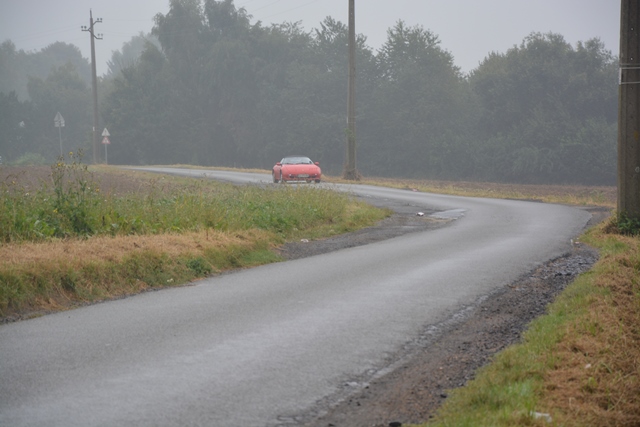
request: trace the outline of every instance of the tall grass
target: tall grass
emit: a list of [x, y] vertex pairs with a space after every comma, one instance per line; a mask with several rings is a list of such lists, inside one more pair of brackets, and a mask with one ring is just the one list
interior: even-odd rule
[[18, 179], [11, 179], [0, 184], [0, 242], [43, 241], [54, 238], [83, 238], [102, 235], [133, 235], [196, 231], [207, 229], [230, 231], [256, 228], [273, 232], [281, 236], [320, 223], [330, 223], [344, 212], [351, 199], [346, 195], [309, 186], [299, 187], [288, 186], [260, 188], [253, 186], [236, 186], [209, 181], [192, 180], [187, 186], [166, 186], [162, 177], [151, 180], [142, 193], [119, 196], [102, 193], [93, 175], [81, 161], [81, 153], [70, 153], [68, 161], [62, 158], [52, 167], [51, 182], [44, 182], [34, 193], [21, 186]]

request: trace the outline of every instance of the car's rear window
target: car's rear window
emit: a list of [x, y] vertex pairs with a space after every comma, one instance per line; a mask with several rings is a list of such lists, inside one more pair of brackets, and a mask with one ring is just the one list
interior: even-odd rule
[[281, 163], [284, 164], [313, 164], [313, 163], [309, 158], [305, 157], [288, 157], [283, 159]]

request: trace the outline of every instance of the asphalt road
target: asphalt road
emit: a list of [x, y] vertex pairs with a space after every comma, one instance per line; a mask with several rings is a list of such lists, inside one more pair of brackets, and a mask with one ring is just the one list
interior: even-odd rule
[[[398, 200], [426, 210], [435, 209], [455, 219], [448, 226], [426, 232], [409, 234], [381, 242], [210, 278], [188, 287], [169, 289], [0, 326], [0, 426], [254, 426], [295, 425], [295, 416], [310, 410], [320, 400], [389, 365], [401, 347], [430, 325], [449, 318], [487, 293], [514, 280], [544, 262], [570, 250], [570, 239], [577, 237], [591, 215], [577, 208], [520, 201], [464, 198], [364, 186], [341, 186], [337, 188], [381, 199]], [[209, 172], [213, 177], [241, 182], [271, 181], [268, 175]], [[201, 176], [203, 171], [188, 171]]]

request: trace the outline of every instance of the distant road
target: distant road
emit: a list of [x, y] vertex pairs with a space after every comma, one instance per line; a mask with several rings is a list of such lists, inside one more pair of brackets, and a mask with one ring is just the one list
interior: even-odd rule
[[[245, 270], [206, 279], [185, 287], [158, 291], [11, 324], [0, 325], [0, 426], [31, 426], [233, 426], [254, 427], [292, 425], [295, 416], [311, 409], [316, 402], [349, 384], [358, 385], [359, 375], [370, 375], [391, 363], [400, 348], [428, 326], [445, 320], [488, 293], [512, 281], [542, 263], [570, 250], [570, 240], [580, 233], [591, 214], [576, 208], [519, 201], [468, 198], [429, 194], [367, 186], [340, 186], [336, 188], [381, 199], [398, 200], [420, 208], [446, 211], [459, 218], [446, 227], [312, 257]], [[237, 182], [270, 182], [270, 175], [206, 171], [209, 177]], [[202, 175], [205, 171], [183, 170], [179, 173]]]

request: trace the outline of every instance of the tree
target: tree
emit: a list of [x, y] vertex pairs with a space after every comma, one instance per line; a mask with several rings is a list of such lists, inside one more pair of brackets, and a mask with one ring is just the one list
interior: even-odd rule
[[23, 51], [17, 52], [14, 44], [8, 40], [0, 44], [0, 92], [7, 95], [13, 92], [16, 97], [20, 99], [27, 99], [27, 93], [26, 88], [27, 76], [23, 74], [25, 58], [26, 56]]
[[20, 100], [25, 100], [29, 98], [27, 87], [29, 77], [46, 79], [52, 69], [58, 68], [67, 64], [72, 64], [80, 77], [86, 82], [90, 83], [90, 67], [86, 59], [82, 57], [81, 52], [76, 46], [60, 42], [56, 42], [37, 52], [26, 53], [22, 50], [17, 51], [14, 44], [9, 40], [0, 44], [0, 92], [7, 94], [14, 91]]
[[5, 163], [13, 162], [22, 155], [28, 152], [37, 152], [37, 147], [33, 146], [35, 126], [32, 120], [32, 106], [30, 101], [20, 101], [16, 93], [12, 92], [7, 94], [0, 92], [0, 111], [4, 112], [0, 116], [0, 155]]
[[60, 112], [65, 119], [65, 127], [63, 132], [65, 151], [75, 151], [79, 148], [90, 148], [91, 114], [91, 94], [85, 81], [81, 78], [73, 64], [68, 64], [52, 69], [46, 80], [33, 77], [29, 78], [28, 89], [29, 95], [32, 101], [31, 126], [35, 127], [32, 144], [37, 148], [37, 152], [43, 155], [48, 160], [53, 161], [60, 153], [58, 132], [55, 130], [53, 120], [57, 112]]
[[[597, 39], [571, 46], [559, 35], [533, 34], [504, 54], [492, 53], [468, 77], [461, 74], [451, 53], [443, 49], [436, 34], [419, 26], [409, 27], [400, 21], [388, 31], [387, 43], [374, 55], [363, 36], [357, 36], [357, 81], [358, 167], [362, 174], [424, 178], [498, 180], [503, 181], [609, 183], [615, 159], [614, 139], [609, 140], [616, 123], [615, 60]], [[339, 174], [344, 161], [345, 121], [345, 99], [347, 86], [348, 30], [344, 24], [329, 17], [308, 33], [294, 22], [264, 27], [259, 22], [252, 25], [245, 9], [235, 7], [233, 0], [171, 0], [169, 13], [157, 15], [153, 35], [159, 40], [160, 48], [148, 42], [136, 61], [131, 60], [111, 82], [104, 104], [104, 119], [112, 134], [110, 161], [132, 163], [180, 163], [268, 168], [285, 154], [305, 154], [321, 162], [326, 173]]]
[[[533, 33], [525, 39], [519, 47], [514, 47], [505, 54], [490, 54], [470, 76], [470, 83], [482, 106], [482, 139], [486, 142], [477, 155], [488, 165], [484, 168], [493, 172], [485, 178], [520, 182], [615, 183], [615, 139], [600, 141], [594, 139], [596, 134], [600, 138], [609, 138], [616, 121], [615, 59], [597, 38], [577, 45], [575, 49], [560, 35]], [[600, 163], [596, 169], [590, 161], [590, 166], [576, 162], [576, 157], [586, 161], [585, 154], [590, 152], [591, 161]], [[586, 137], [584, 130], [598, 128], [592, 137]]]
[[140, 31], [139, 35], [132, 37], [130, 41], [123, 44], [121, 50], [114, 51], [113, 50], [111, 60], [107, 61], [108, 69], [107, 77], [113, 77], [117, 75], [124, 69], [136, 65], [146, 46], [149, 42], [160, 48], [160, 44], [156, 37], [150, 34], [146, 35]]
[[[299, 32], [293, 40], [296, 47], [295, 54], [290, 55], [291, 61], [287, 63], [286, 81], [280, 93], [284, 111], [278, 112], [285, 117], [286, 133], [280, 140], [280, 156], [284, 153], [306, 153], [314, 159], [320, 161], [325, 172], [339, 174], [344, 164], [344, 144], [346, 133], [345, 109], [348, 69], [348, 29], [345, 24], [328, 17], [310, 34]], [[375, 64], [371, 50], [366, 45], [366, 39], [359, 35], [356, 41], [356, 50], [357, 62], [359, 103], [366, 103], [375, 81]]]
[[173, 116], [181, 112], [172, 108], [173, 94], [173, 80], [166, 57], [152, 43], [147, 43], [143, 52], [136, 64], [126, 68], [113, 80], [112, 89], [103, 102], [103, 115], [104, 121], [111, 134], [110, 163], [139, 164], [161, 164], [170, 162], [185, 163], [190, 162], [190, 156], [186, 155], [179, 136], [180, 120], [185, 120], [181, 115]]
[[454, 173], [462, 176], [465, 159], [459, 148], [461, 142], [465, 142], [469, 130], [473, 104], [466, 83], [454, 63], [452, 55], [441, 48], [438, 37], [420, 26], [408, 27], [400, 20], [393, 29], [389, 29], [387, 40], [376, 57], [379, 69], [379, 82], [374, 92], [375, 98], [367, 110], [367, 127], [359, 134], [372, 142], [370, 147], [364, 147], [360, 152], [360, 163], [362, 172], [397, 176], [432, 177], [447, 177]]

